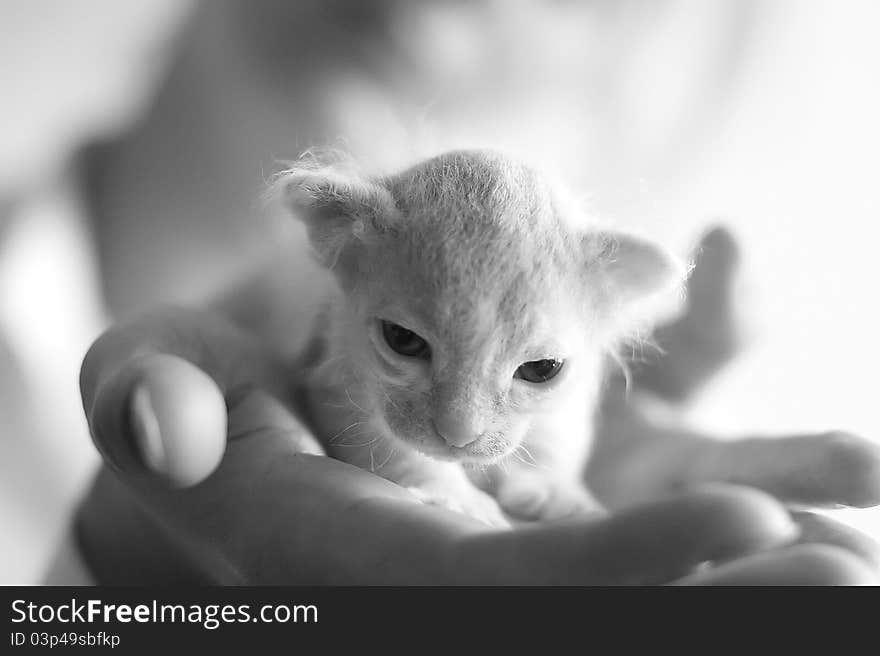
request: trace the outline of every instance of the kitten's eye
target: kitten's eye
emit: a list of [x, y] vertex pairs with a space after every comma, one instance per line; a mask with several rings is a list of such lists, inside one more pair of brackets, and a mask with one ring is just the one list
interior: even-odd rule
[[516, 371], [515, 378], [519, 378], [532, 383], [544, 383], [555, 377], [561, 369], [564, 361], [549, 358], [523, 363]]
[[383, 337], [390, 348], [398, 354], [409, 357], [415, 357], [426, 359], [430, 358], [430, 348], [427, 342], [417, 334], [399, 325], [388, 321], [381, 320]]

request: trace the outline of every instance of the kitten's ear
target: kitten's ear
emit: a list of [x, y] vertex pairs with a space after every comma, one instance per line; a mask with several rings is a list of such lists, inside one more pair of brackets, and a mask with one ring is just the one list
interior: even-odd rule
[[279, 176], [276, 185], [280, 190], [285, 203], [292, 213], [306, 225], [309, 240], [322, 263], [329, 267], [333, 267], [348, 244], [363, 238], [369, 231], [382, 231], [383, 225], [398, 213], [393, 199], [387, 188], [356, 173], [331, 167], [312, 168], [305, 167], [288, 170]]
[[590, 236], [586, 241], [589, 261], [594, 262], [608, 301], [614, 309], [621, 310], [633, 317], [647, 317], [656, 312], [658, 307], [680, 297], [688, 272], [687, 266], [673, 254], [660, 246], [640, 237], [620, 232], [601, 232]]

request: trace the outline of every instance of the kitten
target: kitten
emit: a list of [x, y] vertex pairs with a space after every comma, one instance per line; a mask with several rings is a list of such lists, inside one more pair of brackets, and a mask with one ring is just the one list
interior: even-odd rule
[[492, 151], [461, 151], [443, 154], [390, 177], [368, 177], [339, 165], [303, 164], [280, 175], [278, 184], [289, 207], [305, 224], [313, 250], [338, 283], [317, 336], [323, 344], [302, 386], [306, 415], [316, 433], [327, 437], [328, 453], [410, 488], [422, 501], [447, 506], [495, 526], [508, 525], [507, 514], [520, 519], [554, 519], [599, 508], [581, 481], [591, 439], [591, 426], [605, 360], [649, 315], [652, 301], [680, 288], [685, 271], [675, 258], [640, 238], [587, 226], [574, 204], [530, 167]]

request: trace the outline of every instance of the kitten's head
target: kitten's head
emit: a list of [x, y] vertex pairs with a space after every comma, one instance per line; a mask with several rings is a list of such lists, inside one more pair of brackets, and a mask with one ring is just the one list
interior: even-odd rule
[[279, 179], [288, 203], [307, 226], [309, 238], [320, 261], [333, 270], [350, 304], [344, 337], [378, 424], [391, 436], [435, 457], [473, 463], [491, 463], [515, 450], [537, 418], [564, 405], [583, 408], [585, 421], [604, 350], [636, 319], [649, 300], [680, 286], [684, 270], [671, 255], [636, 237], [577, 225], [575, 210], [533, 170], [494, 152], [464, 151], [444, 154], [391, 177], [369, 178], [337, 166], [302, 166], [287, 172]]

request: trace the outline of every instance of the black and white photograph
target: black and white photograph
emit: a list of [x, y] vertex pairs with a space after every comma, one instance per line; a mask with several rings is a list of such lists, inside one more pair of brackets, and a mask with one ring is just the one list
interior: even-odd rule
[[[880, 580], [880, 417], [877, 402], [880, 228], [880, 3], [858, 0], [0, 0], [0, 581], [15, 601], [4, 610], [13, 647], [116, 646], [135, 640], [130, 622], [250, 623], [252, 634], [266, 625], [330, 621], [331, 588], [393, 587], [360, 610], [382, 616], [384, 598], [406, 607], [421, 588], [701, 587], [875, 586]], [[264, 618], [234, 588], [315, 589], [314, 606], [291, 593]], [[99, 590], [164, 590], [142, 604], [104, 606], [86, 601]], [[235, 595], [238, 617], [202, 613], [198, 590]], [[190, 591], [196, 617], [164, 618], [163, 596]], [[68, 606], [34, 599], [59, 585]], [[449, 619], [457, 600], [425, 602]]]

